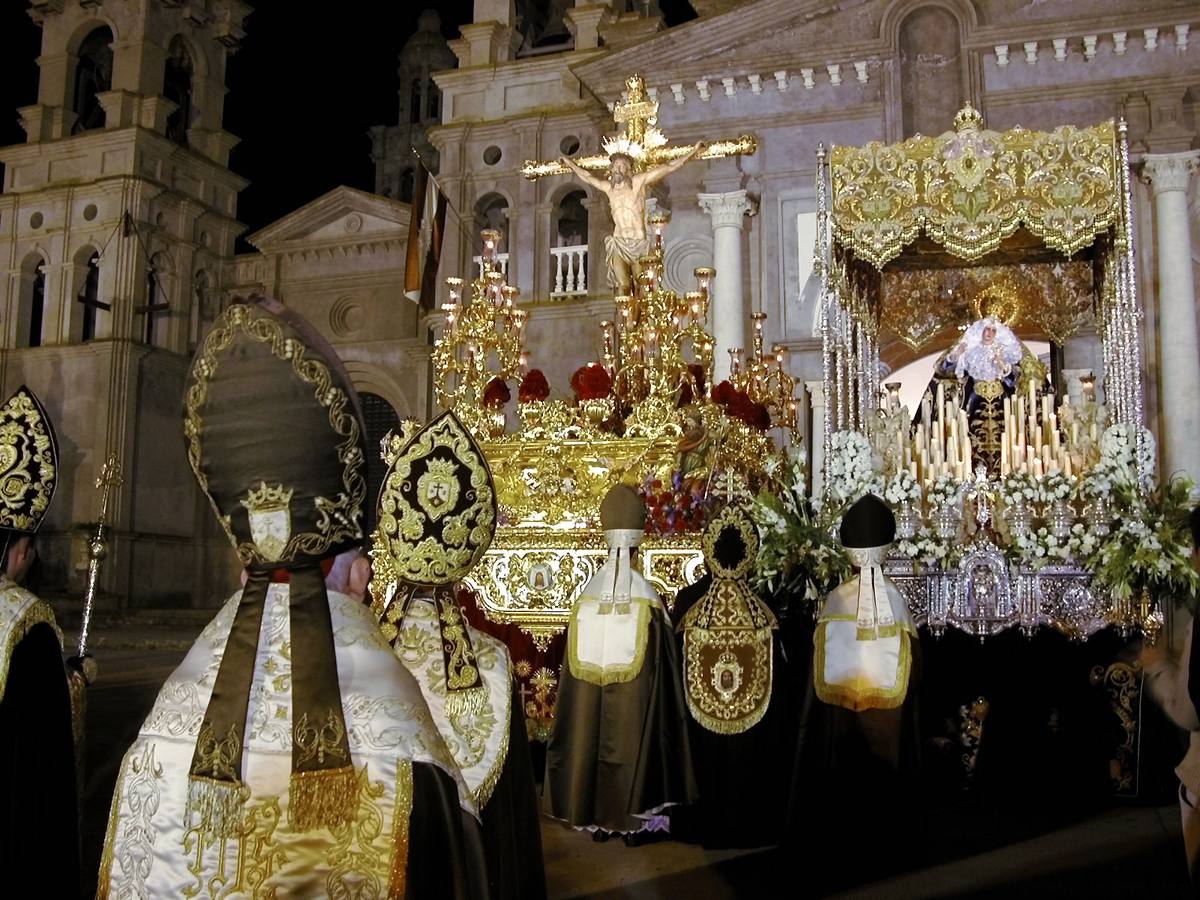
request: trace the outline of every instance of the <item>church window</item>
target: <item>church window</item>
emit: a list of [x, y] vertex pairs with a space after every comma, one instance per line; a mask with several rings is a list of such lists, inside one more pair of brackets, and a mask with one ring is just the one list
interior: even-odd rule
[[580, 142], [578, 137], [574, 135], [566, 135], [560, 143], [560, 150], [563, 155], [567, 156], [571, 156], [578, 152], [580, 148]]
[[410, 113], [410, 122], [415, 124], [421, 122], [422, 104], [422, 78], [414, 78], [411, 83], [411, 88], [409, 109]]
[[440, 114], [439, 108], [440, 100], [440, 94], [436, 86], [431, 84], [427, 86], [427, 105], [426, 116], [427, 120], [437, 120]]
[[555, 212], [556, 222], [556, 245], [562, 247], [586, 245], [588, 240], [588, 211], [584, 205], [586, 194], [581, 190], [573, 190], [563, 196]]
[[493, 145], [486, 148], [483, 153], [483, 161], [490, 166], [496, 165], [502, 157], [502, 150], [497, 146]]
[[404, 202], [411, 202], [413, 198], [414, 184], [415, 177], [412, 168], [406, 168], [400, 173], [399, 184], [399, 194], [398, 199]]
[[78, 297], [81, 302], [81, 319], [80, 340], [84, 342], [93, 340], [96, 336], [97, 304], [99, 300], [99, 266], [100, 258], [98, 252], [92, 252], [88, 258], [83, 276], [83, 285]]
[[44, 259], [37, 252], [29, 255], [21, 267], [21, 289], [17, 323], [17, 346], [30, 347], [41, 347], [46, 285], [46, 267]]
[[174, 142], [182, 146], [188, 146], [188, 130], [192, 125], [193, 79], [194, 68], [192, 58], [182, 37], [176, 36], [170, 44], [165, 68], [163, 93], [166, 99], [176, 104], [176, 108], [169, 114], [166, 125], [166, 136]]
[[916, 9], [902, 21], [899, 31], [899, 46], [901, 77], [901, 115], [905, 138], [915, 134], [936, 135], [948, 129], [966, 96], [964, 90], [964, 72], [959, 23], [953, 13], [943, 7], [927, 6]]
[[501, 253], [507, 252], [507, 246], [506, 242], [508, 227], [508, 220], [507, 215], [508, 201], [501, 195], [497, 193], [487, 193], [475, 204], [474, 229], [475, 236], [484, 229], [492, 229], [500, 232], [501, 236], [497, 249]]
[[111, 90], [113, 59], [112, 47], [113, 35], [109, 27], [100, 27], [89, 33], [80, 45], [76, 62], [72, 111], [77, 115], [72, 130], [72, 134], [105, 127], [105, 113], [99, 98], [101, 94]]

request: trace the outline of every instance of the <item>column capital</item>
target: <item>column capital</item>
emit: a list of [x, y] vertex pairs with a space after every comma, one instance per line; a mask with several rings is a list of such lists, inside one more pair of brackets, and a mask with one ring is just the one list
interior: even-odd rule
[[747, 191], [740, 190], [724, 193], [699, 193], [697, 196], [699, 207], [710, 215], [713, 227], [733, 226], [740, 230], [743, 225], [743, 217], [748, 214], [753, 216], [757, 210], [757, 204], [747, 196]]
[[1172, 153], [1148, 153], [1143, 155], [1142, 160], [1141, 179], [1152, 187], [1155, 196], [1168, 192], [1186, 192], [1191, 175], [1200, 169], [1200, 150]]
[[811, 403], [813, 407], [823, 406], [825, 398], [824, 395], [824, 380], [809, 380], [804, 382], [806, 388], [811, 398]]

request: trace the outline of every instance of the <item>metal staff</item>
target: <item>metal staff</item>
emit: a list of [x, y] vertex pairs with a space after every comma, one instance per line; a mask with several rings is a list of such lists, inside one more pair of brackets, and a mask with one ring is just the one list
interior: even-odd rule
[[121, 467], [115, 455], [109, 457], [95, 483], [97, 489], [101, 490], [101, 507], [95, 531], [88, 548], [89, 556], [88, 577], [77, 650], [77, 656], [82, 660], [85, 656], [91, 618], [102, 560], [107, 556], [108, 548], [105, 538], [107, 527], [108, 508], [111, 491], [114, 487], [119, 487], [123, 482]]

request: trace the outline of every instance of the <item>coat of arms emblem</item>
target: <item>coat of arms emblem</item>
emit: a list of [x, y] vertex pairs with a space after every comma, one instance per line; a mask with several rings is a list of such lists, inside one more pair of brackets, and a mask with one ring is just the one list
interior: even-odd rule
[[458, 466], [453, 460], [441, 459], [429, 459], [427, 471], [418, 478], [417, 500], [426, 514], [435, 522], [454, 508], [457, 502], [460, 488], [456, 473]]
[[268, 485], [263, 481], [258, 488], [250, 490], [241, 504], [247, 509], [251, 536], [262, 558], [267, 561], [280, 560], [291, 536], [290, 503], [293, 491], [281, 485]]

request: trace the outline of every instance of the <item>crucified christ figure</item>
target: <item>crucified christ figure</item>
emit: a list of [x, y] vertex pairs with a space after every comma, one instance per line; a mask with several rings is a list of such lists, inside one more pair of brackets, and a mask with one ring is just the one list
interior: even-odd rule
[[571, 170], [583, 182], [607, 196], [614, 223], [614, 232], [605, 239], [608, 286], [616, 296], [633, 294], [633, 280], [637, 260], [651, 249], [645, 226], [646, 188], [681, 167], [700, 151], [702, 144], [697, 142], [686, 155], [636, 173], [633, 159], [626, 154], [614, 153], [610, 158], [608, 181], [587, 172], [568, 158], [560, 157], [560, 162]]

